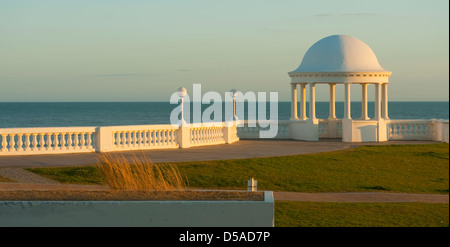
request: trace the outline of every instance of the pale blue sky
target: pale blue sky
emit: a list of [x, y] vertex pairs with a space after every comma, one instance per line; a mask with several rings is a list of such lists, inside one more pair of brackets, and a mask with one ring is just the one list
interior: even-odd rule
[[[393, 72], [389, 88], [390, 101], [449, 100], [449, 0], [379, 0], [375, 1], [323, 0], [308, 1], [290, 0], [269, 1], [265, 0], [189, 1], [173, 0], [157, 1], [121, 0], [38, 0], [0, 0], [0, 102], [65, 101], [168, 101], [171, 94], [181, 85], [191, 91], [193, 83], [201, 83], [204, 91], [216, 91], [222, 93], [234, 88], [244, 91], [277, 91], [281, 101], [289, 101], [290, 89], [288, 72], [296, 69], [308, 48], [321, 38], [335, 34], [346, 34], [361, 39], [373, 49], [383, 67]], [[317, 101], [328, 101], [328, 86], [317, 86]], [[360, 100], [360, 87], [356, 85], [352, 87], [352, 100]], [[337, 87], [337, 100], [343, 100], [343, 87]], [[369, 100], [373, 98], [373, 88], [369, 88]]]

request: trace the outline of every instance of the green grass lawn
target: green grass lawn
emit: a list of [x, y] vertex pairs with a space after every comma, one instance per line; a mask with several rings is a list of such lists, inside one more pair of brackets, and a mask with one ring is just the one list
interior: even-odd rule
[[413, 203], [344, 203], [322, 202], [299, 202], [277, 201], [275, 204], [275, 226], [280, 227], [449, 227], [449, 204]]
[[[309, 154], [290, 156], [233, 160], [189, 162], [174, 163], [179, 169], [182, 175], [187, 178], [190, 188], [231, 189], [246, 189], [246, 182], [251, 176], [258, 181], [258, 190], [312, 192], [371, 192], [376, 191], [418, 193], [432, 193], [449, 194], [449, 144], [432, 144], [430, 145], [401, 145], [379, 146], [364, 146], [349, 150], [338, 151], [315, 154]], [[94, 165], [84, 167], [46, 168], [34, 168], [28, 170], [64, 183], [103, 184], [103, 179]]]
[[[449, 144], [415, 145], [363, 146], [354, 149], [323, 153], [278, 157], [231, 160], [174, 163], [188, 180], [190, 188], [231, 189], [246, 189], [246, 182], [251, 176], [258, 181], [258, 190], [313, 192], [372, 192], [376, 191], [389, 192], [449, 194]], [[339, 203], [317, 202], [294, 202], [276, 201], [275, 206], [275, 226], [281, 227], [290, 226], [324, 226], [328, 227], [393, 226], [409, 227], [416, 226], [449, 226], [449, 204], [413, 203]], [[92, 184], [104, 184], [104, 180], [95, 166], [83, 167], [45, 168], [27, 169], [43, 176], [65, 183]]]

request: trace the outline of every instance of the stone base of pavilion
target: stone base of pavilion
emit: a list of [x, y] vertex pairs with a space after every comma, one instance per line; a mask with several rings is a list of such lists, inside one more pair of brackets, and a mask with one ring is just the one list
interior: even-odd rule
[[[387, 122], [380, 120], [362, 120], [342, 119], [344, 120], [336, 119], [328, 119], [327, 122], [326, 138], [334, 139], [341, 138], [343, 142], [377, 142], [388, 141], [388, 127]], [[290, 131], [292, 139], [306, 141], [319, 141], [321, 131], [319, 129], [321, 119], [308, 119], [306, 120], [291, 120], [289, 133]]]

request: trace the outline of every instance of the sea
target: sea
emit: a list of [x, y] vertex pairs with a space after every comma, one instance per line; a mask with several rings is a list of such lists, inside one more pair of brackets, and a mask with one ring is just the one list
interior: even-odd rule
[[[170, 117], [171, 113], [177, 105], [166, 102], [71, 102], [33, 103], [27, 102], [25, 103], [0, 103], [0, 128], [48, 127], [114, 126], [131, 125], [170, 124]], [[449, 102], [389, 102], [389, 115], [390, 119], [449, 119]], [[290, 102], [278, 102], [278, 120], [290, 120]], [[316, 102], [316, 117], [324, 119], [328, 118], [329, 108], [329, 102]], [[351, 102], [352, 119], [358, 119], [361, 115], [361, 102]], [[337, 118], [343, 118], [344, 102], [336, 102], [336, 114]], [[374, 102], [369, 102], [368, 107], [368, 113], [371, 118], [374, 116]], [[267, 102], [266, 111], [266, 119], [270, 119], [270, 106]], [[204, 103], [202, 106], [203, 111], [212, 106]], [[247, 120], [248, 105], [244, 106], [245, 116]], [[222, 106], [222, 117], [226, 107]]]

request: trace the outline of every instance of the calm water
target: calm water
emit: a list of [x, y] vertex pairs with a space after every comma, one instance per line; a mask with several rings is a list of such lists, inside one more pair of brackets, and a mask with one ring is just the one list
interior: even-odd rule
[[[172, 105], [168, 103], [158, 102], [125, 103], [121, 102], [119, 103], [0, 103], [0, 128], [29, 127], [54, 127], [77, 126], [104, 126], [127, 125], [164, 124], [170, 124], [170, 113], [178, 105]], [[392, 119], [449, 119], [449, 102], [389, 102], [389, 117]], [[278, 106], [278, 116], [280, 120], [288, 120], [290, 117], [290, 102], [280, 102]], [[316, 102], [316, 116], [319, 118], [328, 118], [329, 106], [329, 102]], [[352, 116], [355, 120], [361, 116], [361, 102], [352, 102]], [[343, 118], [344, 102], [336, 102], [336, 117]], [[369, 101], [369, 117], [373, 117], [374, 113], [374, 103]], [[203, 109], [209, 106], [204, 104]]]

